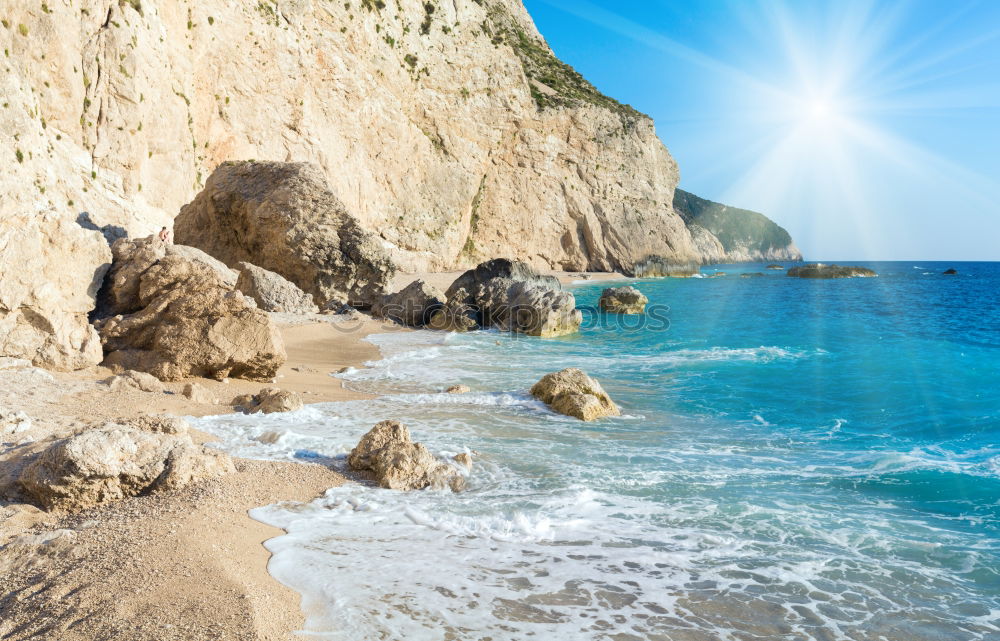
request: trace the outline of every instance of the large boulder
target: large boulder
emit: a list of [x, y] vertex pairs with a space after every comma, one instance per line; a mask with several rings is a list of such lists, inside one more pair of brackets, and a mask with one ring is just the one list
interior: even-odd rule
[[429, 324], [430, 320], [437, 311], [443, 308], [446, 298], [442, 292], [422, 280], [415, 280], [402, 290], [392, 294], [384, 295], [372, 308], [373, 315], [379, 318], [384, 318], [405, 325], [413, 327], [422, 327]]
[[496, 327], [502, 330], [544, 337], [558, 336], [577, 332], [582, 321], [582, 313], [576, 309], [575, 296], [562, 290], [559, 281], [554, 277], [541, 275], [526, 263], [504, 259], [494, 259], [466, 272], [456, 279], [446, 292], [447, 305], [432, 316], [430, 326], [435, 329], [464, 329], [470, 326], [470, 319], [477, 327]]
[[7, 215], [4, 198], [0, 197], [0, 329], [0, 357], [24, 358], [36, 366], [59, 370], [75, 370], [98, 364], [103, 357], [100, 339], [88, 320], [88, 314], [93, 310], [98, 289], [111, 262], [111, 253], [101, 233], [84, 229], [68, 218], [49, 213], [26, 216]]
[[649, 299], [637, 289], [631, 286], [622, 287], [608, 288], [603, 291], [599, 301], [599, 306], [602, 310], [613, 313], [628, 314], [643, 314]]
[[313, 296], [321, 308], [333, 301], [345, 302], [358, 307], [369, 307], [381, 298], [395, 272], [395, 266], [378, 238], [364, 229], [330, 190], [321, 169], [312, 163], [248, 162], [224, 162], [210, 176], [203, 191], [189, 204], [182, 208], [174, 223], [177, 242], [198, 247], [231, 266], [246, 261], [279, 274]]
[[587, 421], [609, 416], [620, 416], [620, 410], [603, 389], [599, 383], [579, 369], [569, 368], [557, 372], [548, 374], [532, 387], [530, 391], [531, 395], [547, 404], [553, 411]]
[[461, 490], [465, 483], [464, 477], [453, 467], [436, 459], [423, 444], [412, 442], [408, 428], [397, 421], [383, 421], [374, 426], [351, 452], [348, 458], [348, 464], [354, 471], [371, 471], [380, 487], [405, 491], [427, 488]]
[[303, 314], [318, 313], [318, 308], [313, 300], [313, 296], [304, 292], [293, 283], [276, 273], [246, 262], [241, 262], [236, 265], [239, 276], [236, 284], [236, 288], [255, 301], [260, 308], [266, 311]]
[[216, 477], [235, 471], [231, 459], [224, 453], [194, 444], [188, 435], [152, 432], [111, 424], [54, 443], [22, 472], [19, 482], [24, 491], [41, 506], [50, 510], [79, 510], [99, 504], [149, 492], [178, 488], [202, 479]]
[[823, 264], [819, 263], [793, 267], [786, 271], [786, 275], [792, 277], [820, 279], [852, 278], [859, 277], [873, 277], [878, 276], [876, 272], [868, 268], [853, 266], [841, 266], [834, 264]]
[[262, 381], [271, 380], [286, 357], [280, 333], [266, 313], [258, 309], [253, 301], [235, 289], [236, 274], [198, 249], [163, 244], [157, 239], [132, 240], [121, 239], [114, 244], [115, 264], [102, 296], [102, 310], [116, 314], [95, 322], [106, 352], [105, 364], [114, 368], [131, 369], [149, 373], [162, 380], [171, 381], [192, 377], [226, 378], [231, 377]]

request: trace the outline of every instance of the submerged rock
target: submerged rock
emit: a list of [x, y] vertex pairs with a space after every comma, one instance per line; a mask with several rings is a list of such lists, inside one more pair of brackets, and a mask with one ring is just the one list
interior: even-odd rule
[[138, 370], [168, 381], [194, 377], [221, 379], [232, 377], [253, 380], [271, 380], [286, 357], [280, 333], [266, 313], [258, 309], [253, 301], [234, 289], [237, 274], [198, 249], [164, 244], [156, 238], [132, 240], [121, 239], [114, 244], [115, 265], [102, 293], [103, 312], [115, 314], [95, 322], [106, 353], [105, 364], [114, 368]]
[[776, 264], [771, 264], [766, 266], [766, 269], [773, 270], [784, 270], [784, 266]]
[[531, 395], [547, 404], [553, 411], [588, 421], [609, 416], [620, 416], [620, 411], [598, 382], [577, 368], [568, 368], [557, 372], [548, 374], [532, 387], [530, 391]]
[[235, 265], [239, 275], [235, 288], [255, 301], [259, 308], [265, 311], [303, 314], [318, 313], [319, 309], [313, 300], [313, 296], [304, 292], [297, 286], [280, 275], [247, 262], [240, 262]]
[[622, 287], [608, 288], [603, 291], [599, 301], [599, 306], [602, 310], [613, 313], [628, 314], [643, 314], [649, 299], [633, 286], [624, 286]]
[[195, 445], [189, 436], [150, 432], [116, 425], [110, 425], [55, 442], [21, 473], [19, 482], [24, 491], [38, 504], [48, 510], [79, 510], [99, 504], [149, 492], [180, 488], [192, 482], [223, 475], [235, 471], [231, 459], [220, 451]]
[[787, 276], [793, 277], [806, 278], [830, 279], [839, 278], [872, 277], [878, 276], [876, 272], [867, 268], [855, 266], [841, 266], [834, 264], [811, 264], [790, 268], [787, 272]]
[[763, 273], [757, 272], [748, 272], [740, 274], [741, 279], [742, 278], [752, 278], [763, 277], [764, 275]]
[[451, 394], [465, 394], [470, 392], [471, 390], [469, 386], [462, 384], [450, 386], [446, 391], [446, 393]]
[[353, 470], [373, 472], [376, 481], [382, 488], [406, 491], [428, 488], [440, 489], [449, 488], [456, 492], [464, 488], [465, 479], [455, 468], [436, 459], [423, 444], [412, 442], [408, 428], [400, 422], [391, 420], [378, 423], [364, 436], [348, 456], [348, 464]]
[[575, 296], [562, 290], [559, 281], [554, 277], [541, 275], [526, 263], [504, 259], [493, 259], [467, 271], [454, 281], [446, 293], [447, 304], [431, 317], [430, 328], [464, 331], [477, 327], [495, 327], [502, 330], [542, 337], [553, 337], [577, 332], [582, 321], [582, 313], [576, 309]]
[[943, 272], [943, 275], [957, 275], [958, 273], [956, 269], [952, 268], [949, 269]]
[[422, 327], [429, 324], [432, 318], [437, 311], [443, 308], [446, 298], [442, 292], [422, 280], [415, 280], [399, 292], [383, 296], [371, 309], [374, 316], [387, 319], [405, 325], [413, 327]]
[[286, 390], [270, 387], [261, 389], [256, 395], [246, 394], [237, 397], [232, 401], [232, 405], [241, 409], [248, 414], [261, 413], [265, 414], [296, 411], [304, 407], [304, 402], [299, 394]]
[[324, 307], [331, 301], [345, 301], [355, 306], [368, 307], [380, 299], [397, 269], [377, 236], [364, 229], [329, 188], [321, 169], [312, 163], [247, 162], [224, 162], [210, 176], [203, 191], [189, 204], [182, 208], [174, 223], [177, 242], [198, 247], [229, 265], [248, 262], [279, 274], [313, 296], [319, 306]]

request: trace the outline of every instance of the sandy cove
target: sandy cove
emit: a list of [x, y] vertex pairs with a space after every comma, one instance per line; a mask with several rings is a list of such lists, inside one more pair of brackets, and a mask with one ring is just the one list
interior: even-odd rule
[[[283, 500], [309, 501], [329, 488], [351, 481], [321, 465], [235, 459], [237, 473], [175, 491], [133, 498], [64, 516], [9, 500], [17, 466], [6, 465], [0, 480], [0, 563], [4, 587], [0, 602], [0, 639], [88, 640], [287, 640], [304, 622], [297, 593], [281, 585], [266, 572], [269, 554], [262, 544], [282, 532], [253, 520], [246, 513], [251, 509]], [[0, 370], [0, 406], [25, 411], [33, 420], [32, 436], [38, 439], [114, 418], [126, 418], [145, 413], [200, 416], [232, 412], [228, 402], [237, 395], [254, 392], [269, 385], [233, 379], [223, 382], [202, 379], [166, 384], [167, 394], [111, 389], [101, 382], [112, 374], [104, 367], [47, 375], [39, 370]], [[306, 403], [354, 400], [372, 397], [345, 388], [331, 373], [379, 358], [378, 349], [363, 339], [374, 333], [405, 330], [362, 314], [298, 316], [275, 314], [289, 356], [274, 385], [301, 394]], [[396, 290], [421, 277], [443, 291], [461, 272], [399, 275], [393, 285]], [[195, 404], [181, 393], [186, 382], [197, 382], [216, 396], [219, 404]], [[563, 283], [622, 279], [621, 274], [556, 274]], [[21, 457], [22, 447], [0, 449], [0, 463]], [[33, 545], [7, 545], [17, 537], [34, 537]], [[195, 440], [212, 441], [212, 436], [194, 431]], [[55, 533], [56, 538], [43, 545], [37, 544]]]

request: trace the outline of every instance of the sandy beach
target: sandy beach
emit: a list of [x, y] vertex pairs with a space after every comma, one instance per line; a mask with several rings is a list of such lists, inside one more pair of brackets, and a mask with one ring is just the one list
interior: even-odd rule
[[[285, 639], [302, 624], [298, 595], [271, 578], [266, 569], [269, 554], [261, 543], [281, 533], [248, 517], [249, 509], [284, 500], [306, 501], [346, 479], [320, 464], [236, 460], [237, 473], [177, 491], [133, 498], [69, 515], [48, 513], [20, 501], [14, 481], [18, 466], [5, 465], [0, 487], [0, 566], [5, 588], [0, 599], [0, 639], [187, 639]], [[0, 462], [17, 458], [54, 438], [106, 420], [147, 413], [200, 416], [234, 411], [227, 403], [238, 394], [253, 393], [269, 385], [233, 379], [223, 382], [202, 379], [166, 384], [166, 394], [112, 389], [101, 382], [113, 374], [104, 367], [76, 372], [48, 374], [39, 370], [1, 370], [0, 405], [24, 410], [35, 423], [22, 444], [5, 443]], [[278, 374], [276, 386], [300, 393], [307, 403], [360, 399], [367, 396], [347, 389], [331, 373], [378, 357], [378, 349], [362, 340], [373, 332], [404, 331], [362, 315], [319, 316], [309, 317], [277, 317], [289, 358]], [[197, 382], [217, 398], [218, 404], [193, 403], [181, 393], [186, 382]], [[193, 430], [195, 441], [213, 440], [211, 436]]]
[[[166, 393], [150, 393], [132, 389], [112, 390], [103, 382], [114, 374], [107, 368], [97, 367], [71, 373], [47, 373], [33, 368], [1, 370], [0, 406], [19, 408], [32, 418], [34, 425], [28, 435], [19, 435], [20, 444], [5, 444], [0, 462], [8, 462], [0, 479], [0, 565], [7, 589], [0, 599], [0, 638], [13, 640], [42, 638], [66, 640], [125, 639], [287, 639], [303, 622], [298, 595], [272, 578], [267, 571], [268, 553], [262, 543], [281, 532], [249, 518], [247, 510], [280, 501], [306, 501], [348, 480], [320, 464], [235, 460], [237, 473], [172, 492], [132, 498], [70, 515], [46, 512], [21, 501], [15, 480], [21, 466], [8, 464], [42, 448], [52, 440], [113, 419], [148, 414], [203, 416], [232, 412], [231, 398], [273, 385], [300, 394], [306, 403], [358, 400], [371, 397], [344, 387], [336, 372], [379, 358], [378, 349], [363, 339], [374, 333], [408, 330], [360, 313], [339, 315], [273, 315], [284, 340], [288, 358], [272, 385], [233, 379], [222, 381], [199, 379], [165, 384]], [[398, 275], [392, 289], [399, 289], [419, 278], [444, 291], [461, 272]], [[608, 281], [625, 278], [619, 274], [580, 274], [553, 272], [564, 284], [581, 280]], [[181, 393], [188, 381], [204, 387], [217, 402], [195, 403]], [[195, 442], [213, 441], [213, 436], [191, 430]]]

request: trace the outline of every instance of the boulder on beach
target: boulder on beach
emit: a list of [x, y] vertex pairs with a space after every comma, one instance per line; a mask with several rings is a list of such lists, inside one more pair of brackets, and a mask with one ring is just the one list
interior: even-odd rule
[[165, 244], [154, 238], [136, 240], [119, 239], [113, 247], [115, 261], [100, 298], [102, 317], [95, 323], [105, 350], [105, 364], [114, 369], [144, 371], [164, 381], [175, 381], [190, 377], [222, 378], [231, 377], [262, 381], [271, 380], [286, 357], [281, 335], [267, 314], [235, 288], [237, 274], [198, 249]]
[[415, 280], [399, 292], [382, 296], [380, 300], [372, 307], [372, 313], [375, 317], [387, 319], [410, 327], [422, 327], [429, 324], [434, 314], [443, 307], [446, 299], [445, 295], [437, 289], [422, 280]]
[[553, 337], [577, 332], [582, 321], [582, 313], [576, 309], [575, 296], [562, 290], [559, 281], [554, 277], [541, 275], [526, 263], [504, 259], [493, 259], [467, 271], [454, 281], [446, 292], [447, 304], [432, 316], [429, 326], [434, 329], [449, 329], [453, 331], [464, 331], [477, 327], [495, 327], [501, 330], [542, 337]]
[[623, 286], [604, 289], [599, 300], [599, 307], [606, 312], [624, 314], [643, 314], [648, 303], [648, 298], [633, 286]]
[[531, 395], [549, 406], [553, 411], [587, 421], [609, 416], [620, 416], [620, 411], [598, 382], [577, 368], [568, 368], [557, 372], [548, 374], [532, 387], [530, 391]]
[[33, 424], [31, 419], [25, 412], [18, 410], [14, 410], [0, 406], [0, 435], [8, 435], [17, 434], [30, 430]]
[[260, 309], [271, 312], [302, 314], [318, 313], [319, 309], [313, 300], [313, 296], [304, 292], [297, 286], [280, 275], [247, 262], [238, 262], [235, 267], [239, 275], [236, 285], [237, 289], [255, 301]]
[[246, 394], [234, 398], [232, 405], [241, 409], [248, 414], [259, 413], [265, 414], [296, 411], [304, 407], [304, 403], [300, 395], [294, 392], [277, 388], [269, 387], [261, 389], [256, 395]]
[[792, 277], [822, 279], [851, 278], [864, 277], [873, 277], [878, 276], [876, 272], [867, 268], [855, 266], [841, 266], [834, 264], [810, 264], [790, 268], [786, 273], [787, 276]]
[[376, 424], [360, 441], [348, 456], [348, 464], [354, 470], [372, 472], [378, 485], [383, 488], [405, 491], [428, 488], [439, 489], [449, 488], [456, 492], [464, 488], [465, 480], [457, 469], [436, 459], [423, 444], [412, 442], [408, 428], [400, 422], [388, 420]]
[[113, 390], [128, 390], [130, 389], [153, 393], [163, 393], [165, 388], [162, 382], [154, 376], [150, 374], [133, 370], [127, 370], [106, 380], [106, 384]]
[[323, 309], [331, 301], [345, 302], [365, 309], [380, 300], [397, 269], [377, 235], [364, 229], [336, 195], [331, 192], [321, 169], [312, 163], [242, 161], [222, 163], [210, 176], [203, 191], [189, 204], [183, 207], [174, 222], [177, 242], [197, 247], [231, 266], [248, 262], [280, 275], [314, 297], [315, 302]]
[[221, 476], [235, 471], [231, 458], [222, 452], [194, 444], [188, 435], [151, 432], [112, 424], [57, 441], [45, 450], [20, 473], [19, 484], [31, 499], [44, 509], [74, 511], [100, 504], [146, 493], [179, 488], [199, 480]]
[[205, 404], [215, 404], [217, 400], [210, 390], [197, 383], [187, 383], [183, 390], [183, 395], [194, 403]]

